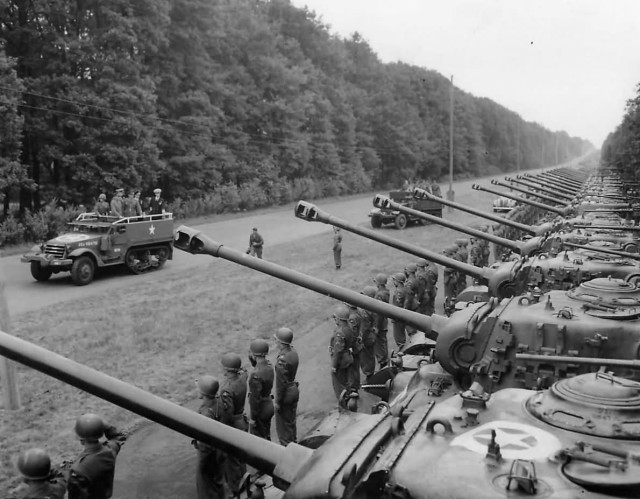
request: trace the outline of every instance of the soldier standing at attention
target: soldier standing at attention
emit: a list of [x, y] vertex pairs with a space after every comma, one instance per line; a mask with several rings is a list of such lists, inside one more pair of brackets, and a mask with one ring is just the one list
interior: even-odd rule
[[[405, 308], [406, 291], [404, 285], [406, 278], [405, 273], [400, 272], [393, 275], [392, 278], [394, 285], [396, 289], [393, 295], [393, 305], [401, 308]], [[395, 319], [393, 321], [393, 333], [394, 339], [399, 349], [403, 347], [406, 342], [405, 323]]]
[[[71, 464], [68, 482], [68, 499], [106, 499], [112, 496], [114, 474], [117, 455], [126, 438], [126, 437], [113, 426], [105, 424], [101, 418], [95, 414], [87, 413], [77, 419], [75, 425], [75, 431], [84, 449], [80, 456]], [[102, 442], [100, 440], [104, 435], [107, 440]]]
[[333, 317], [336, 325], [330, 343], [329, 349], [331, 360], [332, 385], [338, 402], [342, 403], [341, 396], [344, 391], [349, 391], [353, 388], [352, 385], [351, 370], [354, 363], [354, 357], [353, 348], [355, 344], [356, 335], [349, 324], [349, 310], [345, 305], [341, 305], [336, 308]]
[[274, 368], [266, 358], [269, 351], [269, 343], [263, 339], [256, 339], [251, 342], [250, 347], [249, 358], [253, 368], [248, 376], [250, 417], [249, 424], [249, 431], [253, 434], [270, 441], [271, 423], [274, 413], [274, 407], [272, 397], [272, 391], [274, 380]]
[[361, 383], [360, 372], [360, 355], [363, 349], [363, 343], [361, 335], [361, 316], [357, 307], [349, 303], [344, 302], [344, 305], [348, 308], [349, 312], [348, 324], [354, 336], [354, 342], [352, 346], [353, 362], [350, 368], [350, 388], [358, 392]]
[[[375, 328], [375, 314], [368, 310], [359, 308], [358, 312], [360, 316], [360, 326], [359, 335], [362, 341], [362, 349], [359, 356], [360, 368], [367, 379], [371, 377], [375, 371], [375, 346], [377, 334]], [[360, 293], [371, 298], [375, 298], [376, 292], [376, 288], [372, 286], [366, 286]]]
[[[405, 274], [406, 278], [404, 286], [406, 294], [405, 297], [405, 303], [404, 308], [413, 311], [417, 311], [419, 302], [418, 291], [418, 282], [416, 276], [417, 266], [413, 263], [409, 263], [405, 268]], [[405, 328], [408, 335], [413, 336], [418, 331], [415, 327], [406, 325]]]
[[101, 216], [106, 216], [109, 214], [110, 208], [109, 204], [106, 201], [106, 196], [103, 192], [98, 196], [98, 200], [93, 208], [93, 212]]
[[342, 238], [342, 235], [339, 227], [334, 227], [333, 244], [333, 251], [334, 261], [336, 269], [340, 269], [341, 267]]
[[[457, 282], [457, 273], [453, 268], [445, 267], [443, 272], [444, 280], [444, 306], [446, 315], [450, 315], [452, 311], [455, 302]], [[442, 252], [446, 256], [453, 259], [453, 254], [456, 249], [450, 246], [445, 248]]]
[[[232, 353], [227, 353], [222, 356], [221, 361], [224, 372], [224, 376], [220, 390], [220, 397], [224, 404], [230, 408], [231, 417], [228, 425], [245, 432], [248, 430], [248, 421], [245, 412], [245, 407], [247, 392], [247, 383], [248, 375], [245, 369], [242, 369], [242, 362], [239, 355]], [[243, 477], [246, 472], [246, 464], [228, 453], [226, 461], [226, 470], [228, 482], [232, 493], [237, 496], [239, 486]]]
[[162, 214], [165, 212], [165, 205], [164, 200], [161, 196], [162, 189], [157, 188], [153, 191], [155, 196], [150, 200], [149, 207], [149, 215], [153, 215]]
[[426, 314], [426, 310], [429, 302], [428, 283], [428, 277], [426, 272], [427, 262], [423, 259], [419, 259], [416, 263], [416, 270], [415, 274], [417, 285], [416, 292], [416, 296], [418, 303], [417, 311], [422, 314]]
[[125, 189], [121, 188], [116, 189], [114, 197], [111, 199], [110, 208], [111, 214], [112, 216], [123, 217], [124, 208], [123, 201], [124, 190]]
[[252, 256], [256, 256], [262, 260], [262, 254], [264, 242], [262, 236], [258, 232], [258, 228], [254, 227], [250, 235], [249, 242], [249, 250], [246, 252]]
[[276, 431], [281, 445], [285, 446], [292, 442], [297, 442], [297, 434], [296, 419], [299, 396], [298, 383], [295, 379], [299, 363], [298, 353], [292, 348], [293, 334], [290, 328], [279, 328], [274, 337], [278, 344], [278, 351], [275, 369], [275, 409]]
[[[375, 314], [375, 324], [376, 340], [374, 348], [376, 358], [381, 369], [387, 366], [389, 357], [387, 336], [388, 326], [388, 318], [381, 314]], [[389, 303], [390, 299], [390, 292], [386, 286], [388, 279], [387, 274], [378, 273], [373, 280], [377, 287], [375, 298], [385, 303]]]
[[[225, 499], [225, 481], [224, 477], [226, 454], [220, 450], [205, 442], [193, 440], [192, 443], [198, 452], [198, 461], [196, 479], [197, 495], [198, 499]], [[219, 383], [213, 376], [205, 375], [197, 381], [199, 392], [199, 398], [203, 400], [198, 412], [202, 415], [225, 424], [230, 424], [231, 416], [231, 410], [218, 395]]]
[[52, 469], [50, 458], [44, 450], [37, 448], [33, 448], [22, 452], [17, 461], [17, 467], [27, 488], [17, 496], [21, 499], [63, 499], [67, 489], [67, 481], [64, 474], [61, 471]]

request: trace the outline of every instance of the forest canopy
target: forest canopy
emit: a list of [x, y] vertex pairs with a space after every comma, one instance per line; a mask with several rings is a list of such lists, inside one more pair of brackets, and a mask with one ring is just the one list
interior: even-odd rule
[[[5, 217], [15, 203], [22, 213], [37, 210], [54, 199], [91, 206], [101, 191], [111, 196], [116, 187], [138, 188], [147, 193], [160, 186], [166, 199], [197, 199], [212, 195], [233, 195], [251, 207], [288, 202], [296, 196], [336, 195], [401, 184], [403, 178], [441, 178], [449, 169], [449, 109], [450, 81], [438, 72], [402, 63], [383, 64], [367, 42], [355, 32], [348, 40], [334, 36], [313, 11], [293, 7], [288, 0], [93, 0], [82, 1], [0, 0], [0, 190]], [[585, 140], [545, 129], [488, 99], [476, 97], [456, 88], [454, 115], [454, 169], [456, 176], [471, 176], [544, 166], [584, 154], [592, 145]]]

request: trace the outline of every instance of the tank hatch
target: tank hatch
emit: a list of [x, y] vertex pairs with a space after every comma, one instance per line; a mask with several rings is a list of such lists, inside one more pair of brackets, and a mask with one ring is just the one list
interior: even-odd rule
[[537, 418], [551, 425], [582, 434], [600, 437], [633, 440], [640, 440], [640, 383], [598, 372], [565, 379], [556, 382], [549, 390], [535, 394], [526, 403], [527, 410]]
[[624, 320], [632, 320], [640, 317], [640, 289], [635, 284], [627, 282], [621, 279], [610, 278], [597, 278], [583, 283], [567, 292], [567, 296], [583, 303], [583, 307], [588, 315], [602, 318]]

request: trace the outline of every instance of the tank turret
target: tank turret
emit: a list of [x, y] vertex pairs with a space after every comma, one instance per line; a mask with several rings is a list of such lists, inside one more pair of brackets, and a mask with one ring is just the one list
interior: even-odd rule
[[478, 184], [473, 184], [472, 187], [475, 190], [480, 190], [516, 200], [521, 203], [526, 204], [540, 208], [544, 210], [552, 212], [565, 217], [570, 216], [574, 216], [576, 212], [574, 208], [569, 206], [559, 207], [552, 206], [534, 201], [530, 199], [520, 197], [510, 193], [506, 193], [495, 189], [485, 187]]
[[386, 196], [379, 195], [375, 195], [373, 201], [374, 206], [380, 208], [394, 209], [404, 213], [409, 214], [418, 218], [462, 232], [477, 238], [483, 239], [508, 248], [519, 255], [525, 256], [529, 256], [539, 252], [544, 238], [539, 237], [535, 237], [525, 241], [512, 240], [493, 235], [479, 230], [438, 217], [426, 214], [395, 202]]

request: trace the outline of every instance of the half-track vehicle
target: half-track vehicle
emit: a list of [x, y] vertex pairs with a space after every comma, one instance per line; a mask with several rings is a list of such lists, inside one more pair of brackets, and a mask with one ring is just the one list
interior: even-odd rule
[[73, 283], [80, 286], [89, 284], [93, 280], [97, 268], [125, 265], [131, 272], [137, 274], [162, 267], [173, 256], [173, 219], [171, 213], [129, 217], [100, 216], [94, 213], [83, 213], [68, 225], [68, 231], [34, 248], [20, 259], [24, 263], [30, 263], [32, 277], [38, 281], [46, 281], [54, 274], [62, 272], [70, 272]]
[[[371, 224], [373, 228], [379, 228], [384, 225], [392, 224], [398, 229], [403, 229], [410, 223], [425, 223], [422, 219], [402, 213], [395, 209], [377, 208], [373, 208], [368, 215], [371, 220]], [[389, 198], [398, 203], [416, 210], [422, 212], [438, 217], [442, 217], [442, 206], [438, 203], [425, 199], [417, 199], [413, 197], [412, 191], [403, 190], [389, 191]]]

